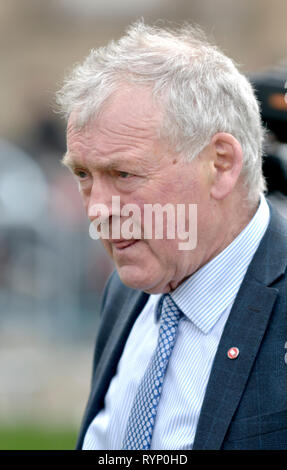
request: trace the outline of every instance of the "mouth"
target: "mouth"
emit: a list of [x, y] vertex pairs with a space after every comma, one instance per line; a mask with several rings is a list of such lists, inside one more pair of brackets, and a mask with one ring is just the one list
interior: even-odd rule
[[133, 239], [129, 240], [111, 240], [111, 243], [114, 249], [115, 248], [117, 250], [122, 251], [136, 244], [141, 240], [138, 239]]

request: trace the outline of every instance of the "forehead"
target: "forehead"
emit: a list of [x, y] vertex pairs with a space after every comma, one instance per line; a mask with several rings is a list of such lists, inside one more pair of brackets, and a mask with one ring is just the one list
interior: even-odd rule
[[161, 127], [162, 117], [162, 112], [158, 105], [154, 102], [150, 90], [146, 88], [130, 87], [118, 91], [112, 95], [104, 105], [95, 119], [90, 121], [81, 129], [77, 128], [76, 123], [76, 113], [72, 113], [68, 121], [67, 134], [67, 146], [69, 154], [88, 153], [92, 152], [99, 155], [109, 155], [115, 152], [122, 151], [133, 148], [136, 150], [142, 147], [151, 145], [159, 140], [159, 132]]
[[142, 129], [151, 127], [153, 124], [158, 126], [161, 119], [162, 112], [160, 111], [159, 104], [153, 97], [150, 88], [146, 87], [132, 86], [126, 86], [121, 89], [114, 92], [104, 104], [99, 115], [99, 122], [103, 125], [108, 125], [115, 122], [120, 125], [126, 126], [130, 125], [136, 129]]

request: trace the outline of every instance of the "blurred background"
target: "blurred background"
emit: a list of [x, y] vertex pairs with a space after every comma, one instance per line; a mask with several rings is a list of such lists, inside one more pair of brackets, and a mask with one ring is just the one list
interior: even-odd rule
[[65, 151], [65, 125], [54, 112], [54, 94], [60, 87], [67, 72], [91, 50], [121, 36], [130, 22], [142, 16], [148, 23], [160, 19], [177, 22], [188, 21], [198, 23], [217, 44], [240, 65], [253, 81], [262, 104], [262, 118], [270, 131], [264, 167], [268, 180], [270, 197], [282, 213], [286, 215], [287, 105], [284, 96], [287, 77], [287, 0], [197, 0], [0, 0], [0, 52], [1, 56], [0, 95], [1, 110], [0, 117], [0, 449], [73, 449], [89, 390], [94, 342], [96, 333], [101, 292], [113, 265], [97, 242], [89, 238], [88, 226], [74, 181], [58, 161]]

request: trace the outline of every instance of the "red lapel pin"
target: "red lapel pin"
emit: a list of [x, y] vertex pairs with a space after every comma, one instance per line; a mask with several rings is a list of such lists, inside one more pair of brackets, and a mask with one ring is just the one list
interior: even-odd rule
[[237, 347], [233, 347], [228, 350], [227, 355], [229, 359], [236, 359], [238, 357], [239, 353], [239, 349]]

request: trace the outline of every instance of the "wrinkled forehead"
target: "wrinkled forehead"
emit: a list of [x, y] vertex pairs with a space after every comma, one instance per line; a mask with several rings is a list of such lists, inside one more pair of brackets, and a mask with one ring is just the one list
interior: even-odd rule
[[99, 126], [110, 127], [114, 125], [122, 126], [122, 129], [129, 127], [140, 130], [145, 128], [156, 127], [161, 127], [163, 116], [163, 107], [159, 101], [153, 95], [150, 87], [131, 84], [127, 85], [125, 84], [112, 93], [100, 106], [96, 113], [89, 112], [90, 118], [87, 122], [83, 124], [79, 121], [78, 116], [81, 117], [81, 112], [73, 111], [68, 119], [68, 129], [71, 124], [79, 130], [83, 129], [88, 130], [91, 124], [94, 126], [95, 120]]
[[160, 132], [162, 125], [162, 112], [159, 106], [157, 106], [152, 98], [151, 92], [145, 88], [125, 88], [112, 95], [96, 116], [83, 126], [79, 127], [77, 120], [77, 113], [75, 110], [70, 116], [67, 127], [67, 148], [83, 146], [92, 147], [97, 147], [100, 153], [110, 152], [116, 146], [139, 146], [160, 140]]
[[167, 143], [162, 141], [160, 137], [160, 132], [162, 120], [162, 113], [158, 105], [157, 107], [148, 89], [143, 88], [137, 89], [124, 89], [114, 95], [105, 105], [99, 114], [82, 127], [77, 126], [77, 113], [75, 112], [70, 115], [67, 127], [67, 153], [63, 160], [65, 164], [69, 162], [69, 166], [72, 166], [72, 161], [82, 161], [91, 158], [95, 159], [101, 157], [111, 158], [128, 157], [137, 160], [141, 157], [148, 159], [161, 153], [169, 153]]

